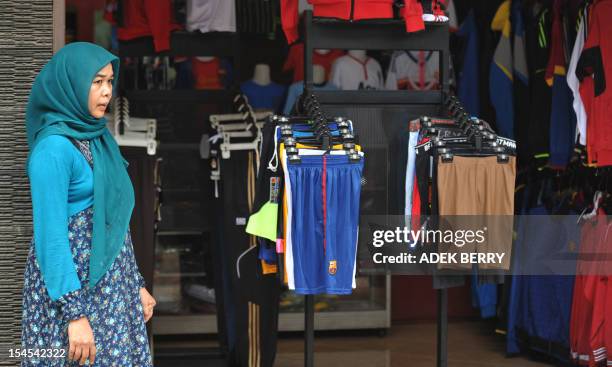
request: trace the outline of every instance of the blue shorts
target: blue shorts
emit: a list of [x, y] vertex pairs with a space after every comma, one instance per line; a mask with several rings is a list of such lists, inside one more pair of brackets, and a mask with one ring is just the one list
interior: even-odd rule
[[347, 156], [340, 150], [328, 155], [318, 155], [316, 150], [300, 150], [301, 162], [296, 164], [287, 161], [286, 156], [282, 155], [285, 174], [288, 216], [286, 263], [289, 288], [300, 294], [350, 294], [355, 286], [355, 281], [360, 192], [364, 158], [357, 163], [350, 162]]

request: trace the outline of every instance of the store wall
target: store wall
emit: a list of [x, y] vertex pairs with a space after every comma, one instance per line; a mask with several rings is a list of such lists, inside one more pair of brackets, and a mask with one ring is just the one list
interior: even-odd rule
[[[393, 323], [411, 322], [430, 320], [436, 320], [437, 314], [437, 293], [432, 287], [432, 278], [425, 276], [392, 276], [392, 319]], [[452, 288], [448, 291], [449, 318], [454, 319], [470, 319], [478, 317], [478, 311], [471, 306], [471, 292], [469, 283], [462, 287]]]
[[[53, 28], [53, 0], [3, 0], [0, 9], [0, 95], [0, 301], [0, 352], [6, 355], [6, 347], [16, 347], [20, 345], [21, 327], [23, 273], [32, 235], [32, 223], [30, 193], [25, 167], [28, 150], [25, 128], [25, 110], [30, 89], [35, 76], [52, 54]], [[20, 363], [16, 360], [8, 360], [1, 358], [0, 366], [16, 366]]]

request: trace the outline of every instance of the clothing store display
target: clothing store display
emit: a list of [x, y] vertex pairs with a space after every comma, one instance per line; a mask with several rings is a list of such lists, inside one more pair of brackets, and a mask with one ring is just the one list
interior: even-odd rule
[[[386, 329], [397, 323], [433, 319], [437, 327], [437, 366], [449, 365], [448, 351], [456, 348], [453, 320], [470, 320], [470, 327], [505, 344], [506, 365], [523, 365], [523, 357], [554, 366], [612, 367], [612, 223], [606, 215], [612, 211], [612, 76], [612, 0], [226, 0], [107, 0], [105, 18], [112, 26], [99, 25], [100, 14], [74, 0], [70, 13], [91, 15], [96, 28], [114, 32], [118, 57], [94, 44], [72, 42], [57, 52], [35, 79], [25, 115], [29, 152], [26, 168], [31, 188], [33, 233], [25, 266], [21, 341], [24, 348], [66, 348], [68, 323], [86, 317], [92, 328], [97, 348], [96, 366], [184, 365], [206, 357], [157, 337], [174, 334], [215, 335], [219, 344], [216, 356], [230, 367], [274, 367], [280, 332], [304, 332], [305, 365], [312, 365], [314, 333], [325, 330]], [[99, 118], [107, 102], [90, 111], [101, 70], [111, 64], [114, 78], [105, 85], [115, 98], [106, 118]], [[152, 327], [145, 324], [140, 289], [145, 286], [133, 249], [159, 304]], [[118, 147], [127, 143], [149, 147], [147, 159], [126, 161]], [[59, 367], [67, 361], [32, 358], [21, 364]], [[74, 25], [73, 39], [101, 38]], [[146, 235], [134, 232], [142, 223], [142, 213], [150, 213]], [[154, 338], [162, 350], [153, 362], [149, 344]], [[473, 366], [477, 358], [471, 355], [463, 364]]]
[[440, 88], [439, 73], [439, 53], [432, 51], [395, 51], [392, 55], [385, 84], [385, 89], [392, 90], [436, 90]]
[[[288, 72], [293, 70], [293, 83], [305, 80], [304, 79], [304, 44], [300, 42], [301, 43], [296, 43], [290, 46], [288, 55], [283, 67], [283, 71]], [[329, 52], [323, 53], [319, 51], [315, 50], [312, 56], [312, 61], [313, 65], [321, 65], [325, 70], [326, 74], [325, 79], [329, 81], [330, 74], [334, 61], [345, 54], [345, 52], [341, 50], [329, 50]]]
[[333, 64], [330, 78], [330, 82], [340, 90], [382, 89], [384, 81], [381, 66], [375, 59], [368, 57], [362, 61], [348, 54], [338, 58]]
[[210, 32], [236, 32], [236, 18], [235, 1], [215, 0], [216, 1], [205, 0], [187, 0], [186, 19], [186, 29], [189, 31], [199, 31], [203, 33]]

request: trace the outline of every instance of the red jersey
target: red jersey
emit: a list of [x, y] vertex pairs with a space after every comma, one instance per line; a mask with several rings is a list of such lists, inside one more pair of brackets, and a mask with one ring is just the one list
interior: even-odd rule
[[181, 29], [179, 25], [173, 23], [172, 18], [172, 11], [171, 0], [123, 0], [122, 5], [123, 22], [118, 29], [118, 40], [130, 40], [136, 38], [147, 36], [152, 36], [156, 53], [170, 49], [170, 34], [172, 30]]
[[575, 280], [570, 330], [570, 346], [573, 359], [580, 365], [594, 367], [605, 364], [608, 353], [606, 346], [606, 321], [612, 321], [606, 319], [608, 314], [606, 301], [607, 293], [607, 277], [603, 268], [600, 260], [593, 260], [588, 257], [594, 254], [601, 256], [605, 254], [603, 250], [607, 245], [608, 224], [606, 214], [600, 213], [596, 218], [585, 223], [582, 228], [580, 252], [583, 259], [579, 259], [577, 266], [577, 274]]
[[[303, 43], [296, 43], [290, 47], [290, 48], [287, 58], [283, 67], [283, 71], [289, 71], [293, 70], [293, 83], [305, 80], [304, 79], [304, 47]], [[331, 50], [329, 53], [323, 54], [315, 51], [313, 54], [313, 65], [321, 65], [326, 71], [325, 80], [329, 80], [329, 76], [331, 71], [331, 67], [334, 61], [340, 56], [344, 55], [344, 51], [338, 50]]]
[[222, 79], [226, 74], [225, 70], [221, 66], [220, 59], [215, 57], [210, 60], [201, 60], [195, 56], [192, 60], [192, 71], [194, 78], [194, 89], [223, 89]]
[[592, 82], [587, 91], [581, 84], [581, 96], [583, 100], [587, 117], [587, 144], [590, 161], [595, 161], [600, 166], [612, 165], [612, 122], [610, 118], [612, 102], [612, 42], [609, 42], [609, 37], [612, 33], [612, 0], [598, 0], [591, 6], [588, 34], [577, 68], [576, 73], [582, 83]]

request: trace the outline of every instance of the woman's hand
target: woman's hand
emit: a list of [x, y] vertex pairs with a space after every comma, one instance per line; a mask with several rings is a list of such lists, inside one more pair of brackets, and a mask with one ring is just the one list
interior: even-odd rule
[[147, 289], [143, 287], [144, 288], [140, 288], [140, 296], [142, 304], [144, 316], [145, 323], [149, 321], [153, 314], [153, 308], [155, 307], [156, 303], [155, 299], [151, 296]]
[[79, 361], [79, 365], [84, 365], [88, 358], [90, 362], [90, 366], [94, 364], [96, 353], [93, 331], [86, 317], [83, 317], [79, 319], [70, 321], [68, 327], [69, 348], [68, 359], [72, 361]]

